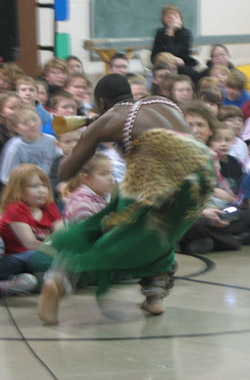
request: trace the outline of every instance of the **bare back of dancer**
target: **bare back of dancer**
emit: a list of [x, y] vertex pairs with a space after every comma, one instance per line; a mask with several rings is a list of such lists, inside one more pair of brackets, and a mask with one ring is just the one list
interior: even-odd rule
[[[88, 161], [94, 153], [100, 142], [121, 142], [123, 138], [123, 128], [133, 104], [129, 102], [121, 105], [117, 104], [102, 115], [85, 130], [77, 145], [70, 156], [64, 159], [60, 166], [59, 173], [60, 180], [66, 180], [78, 172], [84, 163]], [[143, 103], [149, 104], [142, 104], [134, 122], [132, 134], [132, 140], [147, 131], [156, 128], [161, 128], [180, 132], [188, 134], [192, 133], [190, 127], [183, 118], [181, 113], [173, 103], [167, 103], [166, 99], [159, 97], [152, 96], [143, 98]], [[156, 100], [163, 101], [162, 103], [155, 103]]]

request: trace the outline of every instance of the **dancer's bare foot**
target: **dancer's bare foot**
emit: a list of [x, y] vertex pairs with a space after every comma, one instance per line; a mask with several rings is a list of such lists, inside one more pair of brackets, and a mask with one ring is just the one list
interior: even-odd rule
[[58, 324], [58, 318], [57, 318], [59, 302], [64, 292], [64, 285], [62, 280], [58, 278], [52, 278], [44, 283], [41, 293], [39, 301], [38, 310], [38, 315], [39, 319], [45, 323], [52, 324]]
[[154, 315], [160, 315], [160, 314], [164, 313], [165, 309], [164, 304], [164, 298], [161, 296], [156, 295], [154, 296], [148, 296], [141, 306], [142, 309], [144, 309]]

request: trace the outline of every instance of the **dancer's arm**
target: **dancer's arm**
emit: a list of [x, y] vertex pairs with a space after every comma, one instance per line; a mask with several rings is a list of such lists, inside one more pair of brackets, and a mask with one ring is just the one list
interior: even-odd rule
[[122, 122], [117, 116], [117, 112], [110, 110], [89, 125], [87, 129], [83, 132], [81, 137], [71, 154], [67, 157], [60, 163], [58, 175], [60, 181], [64, 181], [67, 180], [76, 174], [82, 167], [94, 154], [100, 142], [109, 141], [118, 141], [121, 139], [122, 129]]

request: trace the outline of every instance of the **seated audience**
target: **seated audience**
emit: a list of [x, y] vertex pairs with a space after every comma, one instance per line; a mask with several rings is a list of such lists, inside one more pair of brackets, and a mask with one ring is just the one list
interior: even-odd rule
[[210, 76], [216, 78], [219, 82], [220, 83], [222, 88], [225, 89], [226, 82], [231, 73], [229, 69], [224, 65], [220, 64], [215, 64], [217, 65], [213, 65], [210, 70]]
[[153, 91], [155, 92], [151, 94], [154, 95], [162, 96], [170, 100], [171, 100], [171, 88], [173, 80], [176, 78], [176, 75], [172, 75], [171, 73], [167, 73], [163, 79], [159, 82], [159, 86], [155, 86], [152, 88], [152, 92]]
[[58, 58], [53, 58], [50, 60], [43, 66], [41, 74], [41, 78], [45, 80], [47, 82], [48, 86], [48, 91], [49, 99], [46, 105], [46, 106], [50, 107], [50, 97], [56, 93], [58, 91], [63, 89], [67, 80], [69, 74], [66, 62], [62, 59]]
[[130, 84], [132, 94], [134, 99], [137, 100], [147, 95], [148, 95], [147, 84], [146, 78], [143, 77], [139, 75], [135, 75], [130, 78], [128, 78], [128, 80]]
[[221, 106], [222, 106], [222, 96], [219, 96], [219, 94], [213, 90], [209, 88], [204, 88], [206, 89], [201, 90], [198, 96], [198, 99], [205, 103], [206, 105], [215, 116], [217, 117]]
[[[55, 116], [76, 116], [77, 112], [76, 102], [73, 95], [70, 93], [66, 91], [61, 90], [51, 97], [51, 111], [54, 117]], [[55, 133], [52, 126], [53, 121], [52, 120], [47, 124], [42, 126], [42, 132], [50, 135], [55, 136]]]
[[226, 46], [221, 44], [216, 44], [212, 46], [210, 54], [210, 60], [207, 61], [207, 68], [203, 70], [199, 73], [200, 78], [210, 76], [210, 72], [211, 68], [215, 65], [222, 65], [229, 69], [230, 70], [234, 69], [234, 65], [230, 62], [230, 57], [229, 52]]
[[19, 96], [24, 104], [29, 104], [35, 107], [38, 114], [41, 119], [42, 123], [42, 125], [46, 124], [50, 122], [52, 118], [52, 116], [41, 104], [37, 99], [37, 86], [35, 80], [31, 77], [27, 76], [23, 76], [17, 80], [16, 85], [16, 91]]
[[13, 91], [5, 91], [4, 93], [0, 94], [0, 154], [5, 144], [11, 137], [15, 135], [15, 132], [10, 121], [11, 117], [15, 111], [19, 108], [21, 104], [21, 100], [19, 96]]
[[[183, 252], [201, 253], [220, 250], [235, 250], [240, 249], [241, 244], [249, 241], [250, 215], [248, 205], [246, 208], [242, 200], [242, 194], [240, 189], [243, 173], [241, 165], [238, 160], [232, 157], [229, 158], [228, 151], [234, 138], [234, 134], [231, 128], [223, 124], [219, 124], [209, 111], [199, 104], [195, 102], [184, 109], [185, 118], [194, 129], [195, 137], [211, 146], [213, 146], [219, 156], [220, 166], [215, 159], [215, 166], [217, 177], [217, 184], [211, 202], [202, 213], [200, 217], [190, 230], [186, 234], [180, 242], [178, 249]], [[237, 210], [236, 216], [237, 220], [231, 221], [227, 221], [223, 219], [227, 214], [223, 209], [226, 205], [234, 205]], [[229, 161], [235, 164], [232, 168]]]
[[81, 220], [86, 219], [100, 211], [106, 206], [111, 194], [114, 185], [113, 170], [111, 162], [105, 154], [97, 152], [80, 171], [77, 176], [67, 182], [64, 191], [64, 197], [65, 203], [64, 214], [66, 221], [77, 222]]
[[129, 63], [128, 59], [125, 54], [120, 53], [116, 53], [110, 60], [109, 65], [109, 73], [116, 73], [124, 76], [127, 75], [127, 74], [129, 70]]
[[250, 100], [248, 100], [242, 107], [242, 109], [244, 120], [248, 119], [250, 116]]
[[171, 100], [173, 101], [181, 108], [183, 107], [192, 101], [194, 95], [193, 84], [191, 80], [188, 76], [182, 75], [177, 75], [172, 78], [172, 80], [170, 90]]
[[36, 259], [36, 265], [32, 265], [32, 258], [36, 255], [42, 241], [55, 230], [63, 225], [61, 216], [54, 202], [48, 177], [38, 166], [31, 164], [21, 164], [12, 171], [8, 184], [5, 189], [1, 201], [1, 207], [2, 215], [0, 221], [0, 234], [4, 243], [4, 254], [0, 258], [0, 292], [5, 295], [20, 294], [26, 294], [36, 290], [38, 286], [38, 281], [34, 274], [37, 272], [43, 272], [49, 268], [52, 260], [47, 256], [38, 255]]
[[73, 95], [76, 102], [77, 108], [77, 115], [85, 115], [87, 116], [89, 112], [92, 107], [91, 99], [92, 91], [91, 83], [90, 82], [83, 74], [79, 73], [75, 73], [70, 76], [67, 81], [65, 85], [64, 90], [72, 94]]
[[230, 155], [236, 157], [242, 164], [245, 170], [248, 171], [249, 169], [249, 155], [248, 148], [245, 142], [242, 140], [241, 135], [243, 131], [243, 114], [240, 108], [232, 105], [222, 106], [218, 114], [218, 119], [226, 124], [231, 127], [234, 132], [235, 136], [229, 152]]
[[23, 71], [19, 66], [12, 62], [9, 62], [1, 64], [0, 71], [0, 93], [8, 90], [9, 91], [15, 91], [16, 87], [16, 82], [20, 77], [24, 75]]
[[212, 77], [205, 77], [200, 79], [197, 85], [197, 92], [198, 96], [199, 94], [203, 89], [207, 89], [208, 88], [214, 91], [215, 92], [224, 99], [223, 92], [220, 83], [216, 78]]
[[[70, 155], [74, 147], [75, 147], [81, 136], [83, 128], [78, 128], [80, 129], [73, 130], [66, 133], [60, 134], [57, 135], [57, 144], [58, 146], [62, 151], [64, 157]], [[61, 182], [57, 184], [56, 189], [56, 199], [57, 205], [61, 213], [63, 214], [64, 206], [64, 201], [62, 195], [64, 191], [66, 184], [65, 182]]]
[[48, 85], [46, 81], [37, 79], [39, 80], [37, 80], [35, 81], [37, 89], [37, 99], [44, 108], [47, 109], [46, 106], [46, 104], [48, 100]]
[[79, 57], [71, 55], [72, 56], [68, 56], [65, 60], [67, 65], [68, 71], [70, 75], [77, 73], [85, 74], [84, 73], [84, 71], [82, 62]]
[[242, 108], [246, 102], [250, 100], [250, 93], [249, 91], [244, 89], [247, 80], [245, 74], [242, 72], [236, 69], [232, 70], [225, 84], [226, 89], [225, 90], [224, 104], [227, 105], [234, 105], [240, 108]]
[[5, 186], [8, 182], [13, 169], [22, 163], [31, 163], [40, 167], [49, 176], [53, 190], [54, 190], [57, 183], [57, 170], [59, 162], [62, 157], [62, 153], [56, 145], [56, 141], [54, 137], [47, 134], [41, 133], [41, 120], [36, 111], [35, 108], [29, 105], [23, 105], [15, 111], [11, 117], [11, 121], [13, 129], [18, 135], [13, 137], [5, 144], [1, 157], [1, 181]]
[[250, 154], [250, 116], [249, 118], [245, 120], [242, 131], [241, 132], [240, 136], [243, 141], [247, 144], [249, 152], [249, 156]]
[[163, 65], [167, 64], [170, 68], [171, 69], [171, 73], [176, 74], [178, 74], [178, 66], [176, 62], [176, 60], [173, 54], [165, 52], [160, 52], [162, 53], [158, 53], [155, 58], [155, 65]]
[[160, 84], [167, 74], [174, 74], [170, 65], [166, 63], [167, 64], [158, 64], [153, 67], [152, 72], [152, 76], [150, 81], [148, 81], [148, 86], [152, 95], [159, 95], [160, 93]]
[[81, 136], [82, 132], [82, 128], [80, 128], [61, 134], [59, 134], [55, 137], [57, 137], [58, 145], [61, 149], [63, 153], [64, 157], [68, 156], [76, 145]]
[[186, 105], [183, 109], [184, 116], [186, 120], [191, 127], [195, 138], [200, 141], [209, 146], [211, 138], [215, 131], [218, 120], [215, 116], [204, 103], [199, 100], [195, 100], [190, 103]]

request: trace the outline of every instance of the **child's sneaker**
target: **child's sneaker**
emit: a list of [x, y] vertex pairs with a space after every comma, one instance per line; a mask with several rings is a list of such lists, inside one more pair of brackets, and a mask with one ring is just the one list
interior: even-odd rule
[[21, 295], [30, 294], [30, 293], [35, 291], [38, 287], [38, 281], [36, 277], [30, 274], [26, 273], [23, 273], [12, 277], [10, 280], [0, 281], [0, 294], [7, 295]]

